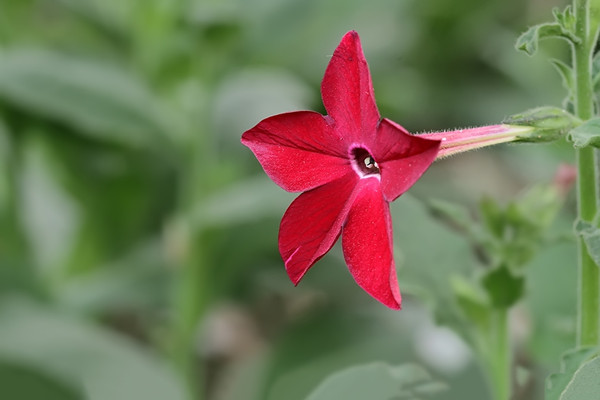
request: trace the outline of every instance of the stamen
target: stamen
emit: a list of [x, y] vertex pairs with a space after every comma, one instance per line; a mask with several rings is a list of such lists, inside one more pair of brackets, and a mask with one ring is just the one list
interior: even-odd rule
[[378, 166], [372, 156], [368, 155], [369, 156], [365, 157], [364, 161], [365, 167], [369, 169], [378, 168]]
[[351, 156], [353, 160], [353, 165], [356, 172], [362, 177], [366, 176], [379, 175], [380, 172], [378, 164], [374, 158], [367, 150], [363, 148], [359, 147], [352, 149]]

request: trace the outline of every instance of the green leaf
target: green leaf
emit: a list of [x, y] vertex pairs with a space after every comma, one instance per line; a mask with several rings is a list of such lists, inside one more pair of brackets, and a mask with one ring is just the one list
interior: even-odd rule
[[575, 28], [576, 20], [570, 4], [562, 12], [557, 8], [553, 8], [553, 13], [555, 22], [536, 25], [530, 28], [517, 39], [516, 48], [527, 53], [529, 55], [533, 55], [537, 51], [539, 40], [552, 37], [556, 37], [565, 39], [574, 44], [580, 43], [580, 39], [575, 33]]
[[170, 125], [170, 117], [165, 113], [165, 109], [143, 83], [130, 74], [111, 65], [77, 58], [44, 50], [13, 50], [0, 54], [0, 101], [11, 104], [34, 114], [64, 123], [79, 133], [95, 139], [137, 147], [160, 146], [169, 145], [173, 139], [174, 130]]
[[556, 59], [549, 60], [558, 72], [561, 77], [563, 85], [567, 90], [569, 94], [569, 99], [574, 92], [575, 84], [573, 69], [569, 66], [560, 60]]
[[75, 389], [75, 385], [65, 382], [58, 378], [39, 371], [32, 367], [19, 365], [11, 362], [0, 359], [0, 383], [3, 398], [11, 399], [28, 400], [44, 399], [45, 400], [83, 400], [85, 397]]
[[89, 399], [129, 400], [134, 399], [159, 400], [182, 400], [187, 398], [181, 383], [170, 368], [155, 356], [129, 339], [104, 330], [90, 323], [80, 321], [22, 300], [5, 300], [0, 305], [0, 358], [13, 360], [22, 365], [29, 365], [40, 371], [57, 376], [65, 381], [83, 385]]
[[600, 393], [600, 357], [596, 356], [596, 357], [582, 364], [573, 376], [572, 380], [568, 384], [559, 399], [562, 400], [598, 400]]
[[555, 21], [559, 23], [562, 28], [569, 32], [575, 32], [576, 20], [575, 16], [572, 9], [571, 5], [567, 5], [562, 13], [559, 8], [555, 7], [552, 11]]
[[569, 384], [573, 379], [576, 372], [580, 366], [598, 352], [598, 349], [594, 347], [583, 347], [581, 348], [573, 349], [566, 352], [562, 355], [560, 372], [551, 374], [546, 381], [545, 400], [558, 400], [562, 399], [561, 395]]
[[352, 367], [334, 374], [329, 377], [308, 396], [306, 400], [329, 400], [333, 399], [360, 400], [368, 399], [373, 400], [388, 400], [392, 398], [400, 400], [417, 400], [427, 396], [438, 394], [446, 389], [446, 385], [438, 382], [432, 382], [430, 375], [420, 366], [409, 364], [394, 367], [381, 363], [375, 363]]
[[523, 51], [529, 55], [533, 55], [537, 52], [538, 46], [540, 40], [552, 37], [562, 38], [567, 40], [571, 43], [579, 43], [580, 39], [571, 32], [564, 28], [560, 23], [555, 22], [553, 23], [547, 23], [536, 25], [531, 27], [518, 38], [515, 47], [519, 50]]
[[568, 135], [568, 139], [572, 142], [575, 148], [582, 148], [587, 146], [600, 147], [600, 118], [594, 118], [586, 121], [577, 127], [571, 130]]
[[506, 265], [503, 265], [490, 271], [482, 278], [482, 283], [488, 294], [493, 307], [503, 309], [509, 308], [517, 302], [524, 295], [524, 286], [525, 282], [523, 277], [515, 276]]
[[575, 225], [576, 234], [582, 236], [587, 248], [589, 254], [596, 264], [598, 266], [600, 266], [600, 229], [596, 225], [582, 220], [578, 220]]
[[599, 89], [598, 86], [600, 83], [600, 52], [596, 52], [593, 58], [592, 63], [592, 81], [594, 89], [597, 90]]

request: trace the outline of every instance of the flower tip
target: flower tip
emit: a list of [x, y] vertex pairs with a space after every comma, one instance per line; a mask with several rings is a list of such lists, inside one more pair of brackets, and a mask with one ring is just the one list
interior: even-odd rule
[[308, 268], [304, 267], [305, 268], [299, 268], [298, 265], [293, 264], [288, 262], [285, 263], [285, 268], [288, 276], [290, 280], [293, 284], [295, 286], [297, 286], [303, 277], [306, 272], [307, 272]]
[[360, 38], [358, 33], [354, 30], [350, 30], [343, 36], [341, 42], [340, 40], [340, 45], [348, 46], [352, 46], [356, 44], [356, 43], [360, 43]]
[[401, 310], [401, 300], [393, 301], [395, 302], [388, 304], [384, 304], [387, 306], [391, 309], [394, 310]]

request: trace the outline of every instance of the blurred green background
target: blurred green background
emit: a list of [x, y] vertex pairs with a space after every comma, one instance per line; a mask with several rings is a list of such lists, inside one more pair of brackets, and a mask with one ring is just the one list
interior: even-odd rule
[[[415, 187], [392, 205], [399, 281], [404, 300], [402, 312], [389, 311], [358, 288], [348, 273], [338, 247], [320, 261], [296, 289], [288, 280], [277, 250], [278, 221], [294, 195], [283, 192], [268, 179], [248, 149], [239, 144], [241, 133], [269, 115], [299, 109], [323, 110], [318, 88], [330, 55], [346, 31], [357, 29], [370, 65], [380, 112], [415, 132], [498, 123], [507, 116], [535, 106], [561, 105], [566, 92], [547, 58], [568, 59], [567, 46], [547, 42], [533, 59], [513, 50], [515, 40], [529, 25], [548, 20], [552, 6], [563, 6], [565, 1], [517, 0], [0, 0], [0, 398], [5, 399], [113, 399], [302, 400], [333, 372], [349, 366], [376, 361], [419, 364], [450, 388], [435, 399], [489, 399], [486, 379], [463, 334], [470, 322], [459, 315], [449, 281], [457, 276], [471, 277], [481, 265], [468, 240], [433, 214], [427, 203], [434, 198], [463, 205], [473, 213], [483, 195], [505, 203], [536, 183], [549, 183], [559, 163], [571, 161], [572, 153], [564, 142], [545, 145], [505, 145], [436, 162]], [[573, 198], [569, 197], [547, 236], [551, 238], [526, 268], [526, 296], [510, 313], [520, 385], [515, 399], [542, 399], [544, 377], [559, 367], [560, 354], [574, 344], [575, 274], [574, 243], [567, 238], [574, 215]]]

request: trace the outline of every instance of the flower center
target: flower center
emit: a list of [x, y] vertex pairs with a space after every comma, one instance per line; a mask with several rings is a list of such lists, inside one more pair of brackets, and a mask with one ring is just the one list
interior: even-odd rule
[[377, 163], [370, 153], [366, 150], [362, 148], [357, 148], [352, 149], [352, 155], [354, 162], [354, 166], [357, 171], [362, 176], [378, 174], [380, 173], [379, 167]]

